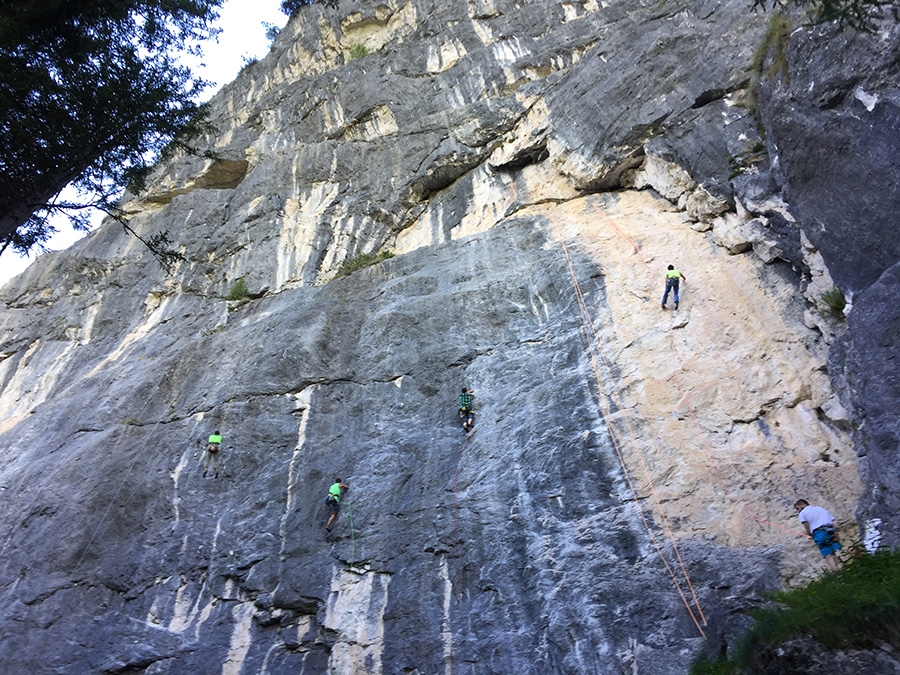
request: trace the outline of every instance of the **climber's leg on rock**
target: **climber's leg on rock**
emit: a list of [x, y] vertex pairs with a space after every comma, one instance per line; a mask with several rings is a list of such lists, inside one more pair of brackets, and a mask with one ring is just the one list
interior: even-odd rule
[[211, 443], [207, 447], [206, 456], [204, 466], [203, 477], [206, 477], [211, 460], [212, 462], [215, 473], [215, 477], [218, 477], [219, 464], [218, 463], [218, 453], [219, 445]]
[[462, 422], [463, 429], [467, 433], [471, 431], [474, 426], [474, 414], [471, 410], [465, 411], [460, 409], [460, 415]]
[[326, 503], [331, 513], [329, 518], [325, 526], [326, 531], [330, 532], [332, 525], [336, 518], [338, 514], [340, 509], [340, 505], [338, 501], [330, 496], [326, 499]]

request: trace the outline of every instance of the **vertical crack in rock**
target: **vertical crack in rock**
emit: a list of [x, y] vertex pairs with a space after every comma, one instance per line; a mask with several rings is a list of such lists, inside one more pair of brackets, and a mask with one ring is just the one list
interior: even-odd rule
[[336, 567], [333, 572], [330, 595], [327, 603], [324, 627], [335, 634], [335, 641], [331, 648], [329, 663], [330, 672], [347, 673], [370, 673], [374, 675], [381, 675], [384, 632], [384, 612], [387, 605], [390, 575], [371, 571], [359, 572]]
[[443, 611], [441, 629], [441, 639], [443, 647], [443, 659], [445, 675], [452, 675], [453, 657], [453, 635], [451, 619], [451, 608], [453, 585], [449, 575], [449, 570], [446, 556], [442, 555], [440, 560], [439, 577], [443, 582], [443, 602], [442, 607]]
[[193, 454], [193, 450], [188, 447], [182, 453], [176, 466], [171, 475], [174, 484], [173, 491], [173, 497], [172, 502], [176, 524], [180, 521], [180, 512], [181, 498], [179, 494], [179, 480], [182, 473], [187, 466], [191, 455]]
[[246, 656], [251, 646], [252, 639], [251, 630], [255, 608], [252, 601], [237, 603], [231, 612], [234, 620], [234, 627], [231, 637], [228, 653], [222, 667], [222, 675], [240, 675]]
[[297, 442], [293, 450], [288, 469], [287, 492], [285, 511], [282, 516], [279, 531], [281, 542], [281, 551], [282, 557], [285, 552], [287, 532], [287, 521], [289, 517], [295, 510], [296, 495], [295, 491], [298, 465], [306, 442], [306, 429], [310, 416], [310, 403], [314, 387], [310, 386], [295, 395], [295, 409], [300, 412], [301, 418], [297, 434]]

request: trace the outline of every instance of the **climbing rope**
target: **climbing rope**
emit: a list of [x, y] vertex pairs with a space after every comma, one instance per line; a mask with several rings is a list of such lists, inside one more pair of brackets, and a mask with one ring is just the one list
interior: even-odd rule
[[[594, 329], [589, 310], [575, 272], [573, 263], [564, 239], [558, 231], [557, 235], [567, 262], [573, 287], [579, 307], [582, 329], [587, 341], [593, 369], [599, 392], [608, 391], [607, 395], [620, 411], [631, 438], [634, 449], [639, 458], [645, 479], [650, 489], [665, 532], [675, 555], [685, 583], [689, 590], [693, 604], [688, 599], [676, 572], [669, 563], [640, 505], [640, 499], [631, 477], [631, 473], [623, 454], [620, 440], [616, 439], [615, 428], [609, 404], [601, 398], [598, 406], [606, 424], [614, 448], [641, 519], [651, 541], [673, 582], [679, 595], [701, 636], [706, 637], [702, 627], [706, 622], [699, 600], [665, 515], [651, 475], [630, 422], [627, 410], [615, 392], [610, 366], [599, 346], [601, 342]], [[605, 388], [598, 363], [598, 357], [604, 364], [610, 385]], [[553, 225], [556, 230], [556, 223], [551, 219]]]
[[[458, 479], [461, 465], [468, 443], [469, 437], [467, 433], [458, 459], [454, 475], [453, 487], [454, 501], [454, 514], [455, 532], [454, 547], [458, 546], [462, 549], [462, 543], [459, 524], [459, 512], [460, 506], [458, 496]], [[459, 556], [460, 563], [458, 567], [457, 592], [457, 604], [461, 603], [462, 593], [462, 551], [460, 551]]]
[[[688, 395], [681, 384], [676, 370], [672, 375], [673, 384], [681, 395], [681, 399], [687, 408], [693, 423], [699, 432], [698, 436], [708, 455], [712, 459], [714, 471], [726, 496], [730, 499], [750, 518], [758, 523], [765, 524], [789, 533], [796, 537], [810, 538], [809, 535], [762, 517], [750, 510], [745, 501], [732, 492], [729, 488], [714, 451], [709, 440], [709, 432], [702, 427]], [[648, 271], [652, 270], [655, 279], [666, 271], [634, 241], [618, 224], [617, 221], [596, 205], [594, 201], [587, 201], [598, 214], [620, 234], [631, 246], [641, 259]], [[674, 330], [674, 312], [670, 316], [670, 351], [674, 353], [675, 349]]]
[[[459, 547], [456, 589], [456, 606], [459, 607], [462, 601], [462, 591], [463, 549], [459, 521], [459, 512], [460, 506], [458, 496], [458, 480], [461, 466], [468, 444], [469, 436], [467, 433], [456, 464], [453, 481], [454, 509], [454, 541], [453, 548]], [[453, 652], [452, 645], [449, 656], [451, 669], [457, 664]], [[452, 626], [453, 621], [448, 616], [448, 624]], [[449, 570], [448, 572], [448, 582], [449, 580]], [[452, 611], [448, 607], [448, 612]]]

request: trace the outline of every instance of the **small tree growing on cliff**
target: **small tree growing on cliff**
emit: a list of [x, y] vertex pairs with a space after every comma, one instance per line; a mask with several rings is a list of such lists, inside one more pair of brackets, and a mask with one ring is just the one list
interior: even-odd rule
[[[223, 0], [97, 0], [86, 4], [62, 0], [6, 0], [0, 20], [0, 251], [10, 247], [23, 253], [43, 243], [54, 231], [47, 218], [54, 212], [69, 215], [75, 228], [86, 228], [86, 210], [94, 207], [116, 216], [115, 202], [126, 186], [140, 187], [156, 154], [164, 148], [186, 147], [184, 134], [199, 131], [205, 110], [194, 99], [205, 84], [177, 61], [181, 54], [196, 52], [194, 45], [214, 34], [212, 23]], [[59, 192], [71, 183], [83, 198], [75, 202], [60, 202]]]

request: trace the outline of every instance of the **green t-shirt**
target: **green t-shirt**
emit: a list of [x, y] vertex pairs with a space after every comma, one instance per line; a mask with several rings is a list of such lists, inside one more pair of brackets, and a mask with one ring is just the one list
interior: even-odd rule
[[330, 496], [334, 498], [335, 501], [339, 502], [341, 495], [341, 487], [340, 483], [336, 482], [330, 487], [329, 492]]
[[668, 270], [666, 274], [666, 277], [672, 279], [678, 279], [682, 276], [681, 275], [680, 271], [676, 270]]
[[217, 445], [222, 443], [222, 436], [220, 435], [214, 434], [209, 436], [208, 444], [215, 444]]

